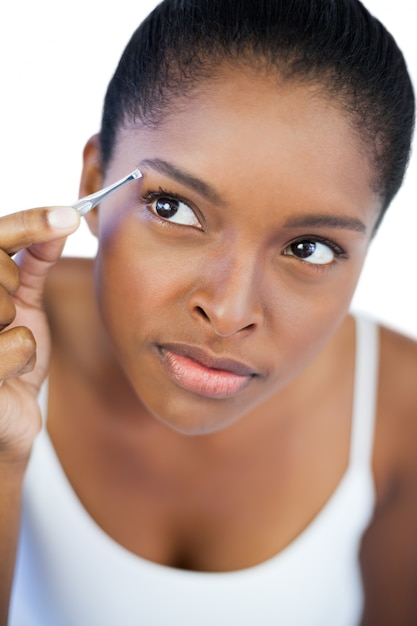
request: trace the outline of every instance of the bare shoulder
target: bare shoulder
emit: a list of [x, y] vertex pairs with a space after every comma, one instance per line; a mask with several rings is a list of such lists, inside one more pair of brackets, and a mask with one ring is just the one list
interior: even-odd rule
[[417, 622], [417, 597], [415, 590], [417, 574], [417, 344], [413, 340], [386, 328], [381, 328], [379, 393], [373, 461], [376, 491], [376, 504], [372, 521], [362, 541], [361, 559], [365, 596], [365, 608], [362, 625], [401, 626], [414, 626]]
[[[382, 326], [380, 335], [381, 337], [381, 377], [387, 386], [387, 390], [394, 393], [396, 389], [406, 391], [406, 395], [402, 399], [403, 402], [412, 402], [417, 400], [417, 341], [395, 331]], [[396, 399], [398, 401], [398, 395]]]
[[397, 472], [414, 470], [412, 475], [415, 479], [417, 485], [417, 341], [385, 327], [381, 327], [380, 336], [380, 368], [378, 409], [375, 454], [377, 463], [379, 454], [381, 463], [385, 460], [386, 469]]
[[62, 297], [66, 295], [70, 296], [75, 296], [80, 293], [80, 289], [90, 286], [93, 274], [93, 260], [86, 258], [72, 258], [64, 257], [59, 260], [51, 270], [48, 276], [45, 293], [45, 297], [48, 302], [55, 299], [58, 295]]
[[93, 263], [92, 259], [76, 258], [62, 258], [52, 269], [48, 277], [45, 290], [45, 306], [49, 320], [52, 334], [55, 344], [75, 347], [83, 338], [87, 330], [93, 326], [96, 319], [96, 309], [94, 293]]
[[91, 290], [93, 283], [93, 263], [92, 259], [78, 258], [62, 258], [58, 262], [51, 270], [48, 276], [45, 289], [45, 303], [48, 311], [52, 313], [64, 305], [67, 306], [78, 304], [88, 296], [91, 295]]

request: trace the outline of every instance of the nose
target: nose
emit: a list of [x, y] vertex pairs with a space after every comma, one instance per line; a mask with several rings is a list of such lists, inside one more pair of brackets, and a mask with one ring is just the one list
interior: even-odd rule
[[200, 275], [199, 282], [190, 298], [189, 305], [194, 318], [200, 321], [211, 325], [217, 336], [224, 337], [229, 337], [244, 331], [248, 332], [252, 331], [262, 323], [263, 315], [259, 284], [260, 283], [256, 264], [247, 257], [229, 256], [224, 257], [217, 263], [208, 263]]

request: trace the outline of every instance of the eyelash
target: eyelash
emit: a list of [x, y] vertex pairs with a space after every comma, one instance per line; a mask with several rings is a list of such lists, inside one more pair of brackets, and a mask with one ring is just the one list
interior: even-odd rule
[[[307, 234], [293, 240], [285, 246], [285, 250], [292, 245], [305, 241], [313, 241], [328, 246], [335, 255], [336, 260], [347, 260], [348, 258], [347, 252], [339, 245], [335, 242], [324, 237], [316, 235]], [[184, 203], [191, 208], [193, 208], [189, 200], [178, 194], [160, 186], [159, 185], [158, 190], [150, 190], [143, 194], [141, 199], [144, 204], [149, 204], [162, 197], [167, 197]], [[324, 271], [335, 264], [334, 263], [324, 264], [319, 264], [309, 263], [300, 258], [294, 257], [299, 261], [301, 261], [314, 271]], [[160, 221], [165, 224], [168, 223], [160, 218]], [[175, 226], [175, 223], [169, 223], [171, 224]], [[157, 219], [159, 218], [153, 214]]]
[[326, 264], [319, 264], [311, 263], [295, 256], [296, 260], [301, 261], [305, 267], [306, 266], [313, 271], [318, 272], [326, 271], [332, 267], [340, 260], [348, 260], [349, 256], [345, 249], [344, 249], [334, 241], [318, 235], [306, 234], [291, 241], [286, 245], [282, 254], [286, 257], [285, 252], [289, 247], [298, 243], [309, 241], [316, 242], [327, 246], [334, 253], [335, 257], [333, 262]]
[[192, 209], [193, 209], [192, 205], [189, 200], [186, 199], [180, 195], [176, 193], [163, 188], [159, 186], [158, 190], [150, 190], [142, 195], [141, 199], [144, 204], [148, 204], [162, 197], [168, 197], [166, 198], [177, 200], [184, 203]]

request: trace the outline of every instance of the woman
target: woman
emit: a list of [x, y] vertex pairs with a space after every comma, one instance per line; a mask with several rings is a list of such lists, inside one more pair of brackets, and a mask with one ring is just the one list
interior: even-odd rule
[[[417, 616], [415, 587], [417, 502], [416, 345], [368, 320], [353, 320], [347, 312], [371, 239], [401, 183], [408, 159], [414, 118], [414, 97], [402, 55], [386, 30], [355, 0], [252, 2], [248, 0], [164, 1], [134, 34], [108, 87], [100, 134], [86, 143], [80, 193], [86, 195], [140, 167], [143, 177], [104, 201], [87, 219], [100, 244], [96, 261], [58, 260], [64, 237], [78, 228], [79, 216], [69, 207], [30, 210], [1, 219], [2, 326], [0, 375], [2, 480], [1, 488], [2, 610], [6, 624], [9, 590], [13, 585], [10, 624], [297, 624], [414, 624]], [[42, 433], [38, 404], [48, 419]]]

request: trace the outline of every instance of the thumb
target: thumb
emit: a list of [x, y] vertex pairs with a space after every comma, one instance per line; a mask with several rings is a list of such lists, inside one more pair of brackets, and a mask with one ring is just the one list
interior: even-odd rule
[[47, 217], [51, 231], [55, 231], [53, 235], [54, 239], [33, 244], [19, 251], [14, 258], [20, 270], [20, 284], [15, 296], [25, 305], [38, 307], [42, 304], [44, 283], [49, 272], [61, 255], [68, 235], [77, 228], [80, 222], [80, 217], [76, 210], [69, 207], [59, 207], [49, 210]]

